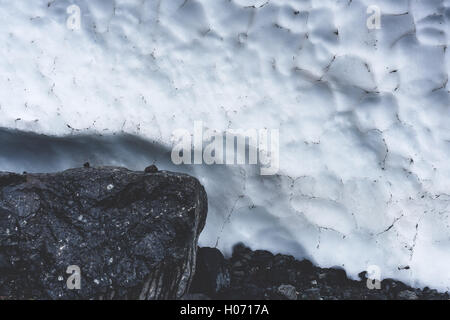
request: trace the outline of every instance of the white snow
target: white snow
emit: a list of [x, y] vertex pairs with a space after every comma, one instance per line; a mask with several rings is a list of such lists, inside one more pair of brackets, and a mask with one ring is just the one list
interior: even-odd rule
[[[450, 289], [450, 115], [449, 74], [450, 0], [114, 0], [0, 0], [0, 126], [50, 135], [129, 133], [169, 146], [172, 132], [180, 127], [192, 131], [194, 121], [202, 121], [213, 129], [280, 129], [280, 170], [277, 176], [262, 177], [254, 166], [180, 166], [175, 169], [195, 174], [206, 187], [210, 201], [209, 217], [200, 241], [201, 245], [217, 246], [228, 253], [236, 241], [243, 241], [255, 249], [263, 248], [310, 258], [322, 266], [342, 266], [353, 277], [371, 265], [379, 265], [382, 278], [394, 277], [417, 287], [430, 286], [444, 291]], [[8, 154], [0, 154], [0, 169], [22, 171], [40, 168], [37, 159], [29, 159], [25, 169]], [[380, 29], [367, 29], [367, 7], [378, 4], [382, 14]], [[69, 30], [67, 8], [74, 4], [80, 7], [80, 30]], [[133, 165], [143, 170], [145, 158], [103, 159], [104, 163]], [[156, 163], [160, 168], [174, 168], [167, 156]]]

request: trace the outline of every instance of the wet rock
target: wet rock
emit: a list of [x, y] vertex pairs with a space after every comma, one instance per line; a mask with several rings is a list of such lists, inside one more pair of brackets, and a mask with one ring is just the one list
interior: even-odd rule
[[[115, 167], [73, 169], [58, 173], [17, 175], [12, 173], [0, 173], [0, 296], [12, 299], [172, 299], [182, 297], [186, 292], [192, 279], [195, 266], [198, 237], [204, 226], [207, 212], [207, 200], [205, 191], [197, 179], [186, 175], [161, 171], [152, 175]], [[78, 273], [65, 273], [79, 266], [81, 289], [69, 290], [66, 279]]]

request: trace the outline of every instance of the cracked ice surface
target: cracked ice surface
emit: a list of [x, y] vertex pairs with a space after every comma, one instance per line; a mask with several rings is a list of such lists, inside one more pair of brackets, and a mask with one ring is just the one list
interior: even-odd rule
[[[354, 277], [369, 265], [380, 265], [382, 277], [394, 277], [416, 286], [431, 286], [445, 291], [450, 288], [450, 101], [448, 79], [450, 64], [449, 42], [450, 0], [283, 0], [87, 0], [83, 1], [47, 0], [0, 0], [0, 126], [54, 135], [128, 132], [169, 146], [172, 131], [178, 128], [191, 129], [194, 121], [201, 120], [211, 128], [280, 128], [280, 170], [277, 176], [262, 177], [252, 168], [243, 166], [211, 167], [198, 166], [189, 170], [199, 177], [210, 195], [210, 209], [207, 224], [201, 238], [201, 245], [217, 246], [227, 252], [236, 241], [244, 241], [254, 249], [262, 248], [311, 258], [321, 266], [342, 266]], [[76, 3], [81, 9], [81, 31], [68, 31], [66, 7]], [[375, 3], [382, 9], [381, 30], [367, 30], [367, 7]], [[1, 169], [24, 170], [5, 160], [2, 154]]]

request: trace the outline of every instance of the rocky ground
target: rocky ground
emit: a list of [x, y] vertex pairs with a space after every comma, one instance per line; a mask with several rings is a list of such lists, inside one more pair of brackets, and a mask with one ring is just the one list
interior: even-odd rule
[[381, 281], [381, 289], [368, 289], [366, 273], [362, 271], [359, 281], [349, 279], [344, 270], [333, 268], [320, 268], [315, 266], [308, 260], [298, 261], [291, 256], [279, 254], [275, 255], [267, 251], [259, 250], [253, 251], [240, 243], [234, 247], [233, 254], [229, 259], [225, 259], [219, 250], [212, 248], [199, 248], [197, 259], [197, 269], [189, 295], [184, 299], [279, 299], [302, 300], [346, 300], [350, 299], [365, 300], [420, 300], [449, 300], [449, 293], [442, 293], [426, 288], [422, 290], [412, 288], [401, 282], [388, 279]]

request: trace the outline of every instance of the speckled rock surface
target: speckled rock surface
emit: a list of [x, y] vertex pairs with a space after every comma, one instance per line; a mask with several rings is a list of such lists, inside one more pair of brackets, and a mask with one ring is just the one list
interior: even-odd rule
[[[0, 173], [0, 298], [5, 299], [173, 299], [183, 296], [190, 283], [195, 265], [198, 237], [204, 226], [207, 212], [207, 199], [205, 191], [197, 179], [187, 175], [154, 170], [150, 173], [132, 171], [116, 167], [72, 169], [55, 174], [24, 174]], [[72, 275], [66, 273], [68, 267], [74, 265], [80, 268], [80, 289], [68, 290], [67, 279]]]

